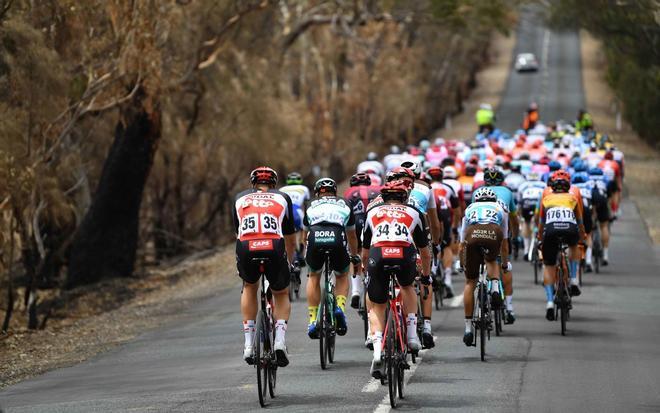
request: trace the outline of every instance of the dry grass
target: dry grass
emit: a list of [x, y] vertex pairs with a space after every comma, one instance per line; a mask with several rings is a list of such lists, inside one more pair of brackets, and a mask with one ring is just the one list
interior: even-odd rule
[[651, 238], [655, 244], [660, 243], [660, 209], [656, 208], [660, 201], [660, 153], [641, 139], [637, 135], [627, 122], [622, 121], [621, 130], [617, 131], [616, 124], [616, 101], [612, 91], [605, 80], [606, 64], [605, 57], [599, 41], [585, 31], [581, 31], [581, 40], [583, 79], [587, 104], [587, 108], [592, 115], [596, 126], [600, 130], [605, 131], [613, 137], [615, 143], [625, 154], [625, 185], [629, 195], [637, 205], [643, 218], [647, 225]]

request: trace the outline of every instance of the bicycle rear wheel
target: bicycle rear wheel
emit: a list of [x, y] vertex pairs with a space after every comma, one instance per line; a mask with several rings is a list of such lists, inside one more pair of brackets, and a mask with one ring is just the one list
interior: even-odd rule
[[486, 293], [486, 288], [484, 284], [480, 282], [479, 287], [478, 296], [479, 313], [480, 311], [479, 318], [480, 340], [480, 356], [482, 361], [485, 361], [486, 347], [486, 335], [488, 326], [487, 325], [487, 315], [488, 311], [486, 301], [487, 300]]
[[386, 346], [387, 347], [386, 354], [388, 388], [390, 404], [393, 408], [397, 407], [398, 385], [399, 384], [398, 375], [399, 366], [398, 366], [396, 346], [397, 336], [396, 324], [394, 318], [397, 315], [391, 314], [388, 323], [388, 330]]
[[325, 370], [327, 367], [327, 344], [326, 312], [327, 312], [325, 299], [322, 299], [320, 303], [319, 313], [320, 315], [318, 322], [317, 328], [319, 332], [319, 352], [321, 368]]
[[267, 348], [269, 348], [268, 342], [269, 338], [265, 328], [265, 321], [263, 317], [263, 313], [260, 310], [257, 316], [257, 323], [255, 335], [255, 354], [254, 354], [257, 373], [258, 389], [259, 402], [262, 407], [266, 407], [266, 392], [268, 388], [268, 379], [270, 362]]
[[498, 308], [493, 310], [495, 323], [496, 336], [500, 336], [500, 335], [502, 331], [502, 308]]

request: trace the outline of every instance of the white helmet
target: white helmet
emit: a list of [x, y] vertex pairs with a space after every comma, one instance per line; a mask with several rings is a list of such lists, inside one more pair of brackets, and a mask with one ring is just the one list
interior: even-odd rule
[[447, 166], [443, 168], [443, 175], [445, 179], [456, 179], [457, 177], [457, 173], [456, 169], [452, 166]]
[[473, 195], [475, 202], [495, 202], [497, 199], [497, 195], [493, 190], [488, 187], [480, 187], [475, 191]]
[[411, 161], [405, 161], [399, 166], [410, 169], [414, 174], [416, 178], [419, 178], [421, 174], [422, 170], [421, 165], [418, 163]]
[[378, 155], [374, 152], [372, 151], [367, 154], [367, 160], [370, 161], [374, 161], [378, 159]]
[[425, 139], [424, 139], [420, 141], [419, 146], [422, 151], [426, 151], [430, 146], [430, 144], [429, 140]]
[[486, 103], [481, 103], [480, 105], [480, 109], [487, 110], [492, 110], [492, 106], [490, 104]]
[[400, 149], [399, 146], [395, 145], [392, 145], [390, 148], [390, 153], [393, 154], [398, 154], [400, 153]]

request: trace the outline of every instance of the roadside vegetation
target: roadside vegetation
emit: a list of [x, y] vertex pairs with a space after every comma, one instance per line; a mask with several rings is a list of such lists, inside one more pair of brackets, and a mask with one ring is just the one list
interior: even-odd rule
[[490, 35], [496, 30], [504, 33], [515, 24], [513, 11], [519, 0], [334, 0], [181, 0], [153, 1], [104, 0], [35, 2], [27, 0], [0, 0], [0, 301], [2, 332], [43, 328], [67, 316], [68, 301], [80, 296], [69, 291], [112, 278], [141, 275], [140, 267], [220, 245], [233, 238], [229, 211], [232, 195], [246, 184], [246, 174], [257, 164], [268, 163], [284, 173], [298, 168], [310, 180], [312, 164], [338, 178], [370, 148], [403, 143], [435, 130], [449, 113], [457, 113], [473, 85], [476, 71], [487, 61]]
[[658, 133], [660, 129], [660, 117], [657, 112], [660, 107], [660, 2], [653, 0], [559, 0], [552, 3], [551, 23], [558, 27], [570, 27], [581, 26], [601, 40], [607, 61], [607, 80], [614, 91], [626, 118], [639, 135], [656, 148], [660, 147], [660, 141]]

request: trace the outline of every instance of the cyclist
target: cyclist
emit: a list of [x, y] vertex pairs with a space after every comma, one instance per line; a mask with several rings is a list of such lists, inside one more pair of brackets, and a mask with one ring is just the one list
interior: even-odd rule
[[[585, 231], [587, 249], [585, 256], [585, 272], [592, 272], [592, 249], [591, 234], [593, 226], [593, 221], [592, 217], [593, 213], [592, 205], [593, 195], [596, 190], [594, 185], [589, 179], [589, 175], [583, 171], [578, 171], [572, 176], [571, 181], [572, 185], [579, 188], [582, 200], [583, 208], [583, 219]], [[578, 169], [582, 169], [580, 166]]]
[[366, 173], [370, 175], [372, 182], [379, 184], [382, 182], [383, 177], [385, 173], [385, 168], [382, 163], [378, 161], [378, 155], [374, 152], [369, 152], [365, 161], [359, 163], [356, 171], [359, 173]]
[[502, 263], [504, 292], [506, 305], [505, 314], [506, 312], [505, 324], [512, 324], [516, 321], [512, 301], [513, 288], [512, 283], [512, 274], [509, 263], [509, 254], [511, 250], [510, 241], [512, 236], [515, 239], [519, 234], [519, 224], [517, 216], [517, 206], [513, 194], [510, 189], [502, 185], [504, 181], [504, 176], [501, 170], [494, 168], [487, 168], [484, 172], [484, 182], [486, 186], [495, 192], [497, 196], [497, 200], [502, 206], [504, 210], [509, 216], [509, 223], [508, 228], [511, 233], [506, 236], [507, 241], [502, 248], [504, 252], [501, 258]]
[[372, 313], [373, 333], [373, 359], [371, 367], [371, 375], [376, 378], [381, 378], [381, 359], [382, 341], [385, 322], [385, 311], [387, 299], [388, 280], [383, 270], [384, 265], [399, 265], [401, 269], [397, 276], [397, 280], [403, 300], [407, 329], [407, 343], [412, 352], [421, 350], [421, 343], [417, 335], [416, 294], [412, 285], [417, 274], [416, 261], [417, 248], [419, 249], [422, 262], [422, 277], [426, 283], [430, 283], [431, 254], [429, 248], [429, 232], [423, 213], [413, 206], [406, 203], [408, 199], [408, 191], [413, 188], [409, 180], [394, 180], [389, 182], [381, 189], [382, 203], [368, 209], [363, 235], [363, 245], [362, 258], [364, 262], [368, 262], [368, 272], [370, 281], [368, 285], [368, 295], [373, 307]]
[[289, 363], [285, 337], [290, 310], [288, 288], [290, 281], [290, 263], [293, 262], [296, 244], [292, 202], [287, 194], [274, 189], [277, 183], [277, 174], [273, 169], [263, 166], [252, 170], [250, 177], [252, 188], [239, 193], [235, 199], [233, 209], [233, 219], [235, 232], [237, 236], [236, 253], [238, 272], [243, 281], [243, 288], [241, 296], [241, 309], [245, 339], [243, 358], [249, 364], [254, 364], [253, 343], [257, 310], [257, 294], [259, 287], [258, 283], [260, 276], [258, 265], [251, 260], [254, 258], [268, 258], [269, 262], [266, 268], [266, 276], [274, 301], [274, 316], [276, 320], [274, 349], [276, 353], [278, 365], [284, 368]]
[[303, 257], [301, 255], [303, 239], [299, 236], [302, 229], [302, 222], [304, 217], [306, 204], [310, 199], [310, 192], [307, 186], [303, 185], [303, 179], [301, 174], [297, 172], [292, 172], [287, 175], [286, 181], [286, 185], [280, 188], [280, 190], [289, 196], [293, 204], [294, 219], [294, 223], [296, 234], [297, 244], [297, 262]]
[[[420, 179], [422, 173], [421, 166], [417, 163], [406, 161], [401, 164], [401, 167], [410, 169], [415, 176], [415, 181], [412, 189], [409, 194], [408, 203], [416, 207], [425, 214], [425, 216], [430, 224], [432, 244], [432, 252], [440, 245], [442, 233], [442, 226], [439, 220], [438, 212], [433, 191], [429, 184]], [[431, 325], [433, 298], [431, 293], [425, 296], [422, 293], [422, 312], [424, 319], [423, 333], [422, 337], [424, 348], [431, 348], [435, 346]]]
[[621, 171], [619, 163], [614, 160], [613, 151], [609, 150], [604, 155], [604, 159], [600, 162], [598, 166], [609, 179], [608, 195], [610, 199], [611, 210], [613, 214], [613, 217], [617, 217], [618, 213], [618, 207], [620, 203], [620, 196], [622, 188], [623, 188]]
[[[309, 314], [308, 336], [313, 339], [319, 338], [316, 322], [318, 309], [320, 301], [320, 274], [325, 260], [324, 249], [330, 249], [330, 265], [336, 276], [336, 302], [335, 317], [337, 321], [337, 334], [341, 336], [345, 335], [347, 330], [347, 322], [345, 314], [345, 304], [349, 286], [347, 277], [351, 261], [355, 264], [359, 263], [359, 257], [357, 253], [357, 240], [353, 210], [344, 199], [337, 197], [337, 184], [332, 178], [321, 178], [315, 183], [314, 191], [316, 198], [309, 205], [303, 223], [306, 236], [306, 261], [309, 268], [309, 278], [306, 289]], [[351, 254], [350, 258], [347, 251], [347, 241]]]
[[[350, 178], [350, 187], [344, 192], [344, 197], [353, 211], [355, 218], [355, 226], [357, 237], [357, 242], [358, 254], [362, 248], [361, 236], [366, 216], [367, 207], [372, 200], [379, 194], [380, 188], [371, 184], [371, 180], [368, 174], [364, 173], [357, 173]], [[364, 283], [362, 278], [362, 274], [354, 273], [351, 279], [352, 287], [351, 307], [358, 309]]]
[[458, 181], [462, 186], [466, 207], [471, 202], [473, 189], [475, 182], [475, 176], [477, 173], [477, 167], [474, 163], [469, 163], [465, 165], [465, 171], [464, 175], [459, 176]]
[[608, 181], [602, 170], [596, 167], [588, 170], [589, 177], [595, 188], [593, 195], [592, 203], [593, 207], [596, 212], [596, 217], [599, 226], [603, 251], [603, 260], [602, 265], [607, 267], [609, 259], [608, 251], [610, 236], [609, 226], [610, 220], [610, 212], [608, 202]]
[[[446, 165], [443, 170], [443, 182], [451, 187], [458, 196], [459, 202], [459, 212], [453, 216], [452, 231], [452, 239], [447, 241], [450, 243], [451, 248], [445, 249], [443, 252], [443, 265], [446, 272], [449, 267], [450, 271], [454, 262], [454, 258], [458, 256], [459, 245], [458, 240], [458, 232], [466, 205], [466, 198], [463, 190], [463, 186], [457, 179], [458, 175], [455, 167], [451, 165]], [[457, 269], [460, 264], [457, 259], [456, 264], [456, 271], [451, 270], [451, 274], [457, 274]]]
[[579, 131], [588, 131], [593, 130], [593, 121], [591, 116], [585, 109], [580, 109], [577, 115], [575, 125], [575, 129]]
[[526, 112], [524, 117], [522, 126], [526, 133], [535, 128], [537, 123], [539, 120], [539, 113], [538, 106], [535, 102], [531, 102]]
[[523, 219], [522, 227], [524, 247], [524, 259], [527, 260], [531, 241], [533, 226], [532, 218], [534, 218], [536, 208], [547, 185], [540, 179], [539, 173], [531, 172], [527, 175], [527, 181], [520, 185], [518, 192], [518, 203], [520, 214]]
[[441, 258], [438, 265], [443, 265], [444, 261], [443, 257], [449, 254], [449, 264], [444, 266], [444, 280], [436, 280], [445, 284], [446, 296], [451, 299], [454, 296], [452, 287], [451, 270], [451, 251], [445, 252], [450, 245], [451, 241], [454, 216], [460, 214], [459, 207], [460, 207], [458, 195], [454, 191], [453, 187], [443, 182], [443, 170], [439, 167], [430, 167], [428, 173], [432, 180], [431, 186], [436, 200], [437, 211], [442, 224], [443, 232], [442, 239]]
[[[503, 250], [504, 241], [508, 236], [508, 215], [498, 201], [496, 193], [490, 187], [481, 187], [475, 191], [472, 204], [466, 209], [460, 232], [461, 250], [461, 263], [465, 273], [466, 281], [463, 294], [464, 300], [465, 327], [463, 341], [467, 346], [471, 346], [474, 340], [474, 333], [472, 327], [472, 321], [474, 306], [474, 292], [479, 275], [479, 268], [483, 259], [486, 264], [486, 268], [489, 279], [492, 280], [490, 293], [494, 304], [496, 308], [501, 305], [500, 278], [497, 258]], [[482, 257], [481, 248], [485, 249], [486, 254]]]
[[478, 111], [476, 112], [475, 117], [478, 127], [478, 134], [489, 133], [493, 132], [494, 128], [495, 114], [491, 105], [487, 103], [481, 103]]
[[512, 161], [510, 164], [510, 173], [506, 176], [504, 181], [504, 185], [512, 191], [515, 199], [519, 188], [526, 180], [525, 176], [521, 172], [521, 163], [518, 161]]

